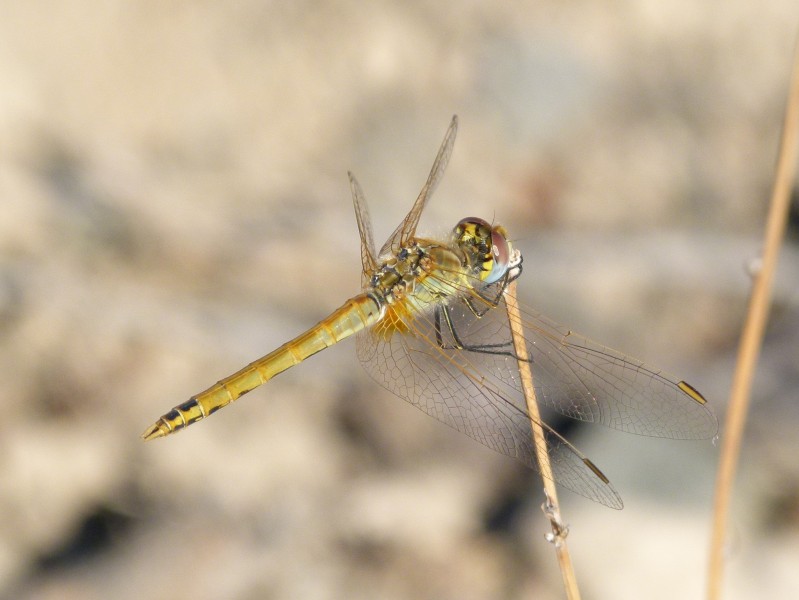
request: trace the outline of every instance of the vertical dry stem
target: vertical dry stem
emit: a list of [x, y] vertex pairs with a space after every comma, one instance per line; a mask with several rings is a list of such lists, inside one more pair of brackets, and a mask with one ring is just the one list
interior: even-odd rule
[[731, 492], [736, 470], [748, 407], [754, 371], [763, 337], [770, 302], [771, 286], [786, 222], [792, 185], [794, 181], [797, 158], [797, 139], [799, 135], [799, 43], [795, 50], [792, 79], [786, 110], [771, 202], [766, 228], [761, 270], [755, 275], [746, 319], [740, 344], [721, 450], [720, 463], [716, 481], [713, 529], [711, 541], [707, 595], [712, 600], [720, 598], [724, 561], [725, 529], [728, 516]]
[[505, 300], [523, 389], [531, 422], [533, 439], [537, 462], [541, 471], [544, 488], [547, 499], [545, 510], [552, 527], [552, 535], [548, 538], [554, 545], [567, 596], [571, 600], [578, 600], [580, 595], [566, 541], [566, 531], [562, 524], [560, 516], [558, 500], [544, 433], [540, 425], [540, 417], [534, 389], [533, 382], [516, 295], [516, 282], [512, 281], [505, 290]]

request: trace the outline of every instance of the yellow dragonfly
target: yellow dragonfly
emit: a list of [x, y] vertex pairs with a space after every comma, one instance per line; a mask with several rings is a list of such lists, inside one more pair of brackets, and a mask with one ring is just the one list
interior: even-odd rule
[[[539, 471], [531, 428], [503, 295], [510, 282], [522, 274], [522, 255], [513, 247], [504, 228], [474, 217], [460, 220], [447, 240], [416, 238], [416, 228], [423, 210], [442, 177], [452, 151], [459, 122], [453, 117], [428, 177], [411, 210], [377, 253], [365, 198], [357, 179], [349, 175], [361, 245], [363, 290], [309, 330], [164, 414], [141, 435], [146, 441], [168, 435], [206, 417], [293, 366], [352, 335], [356, 335], [357, 355], [371, 376], [381, 385], [431, 416], [499, 452], [504, 453]], [[564, 328], [533, 311], [522, 310], [522, 324], [538, 402], [561, 415], [640, 435], [679, 439], [709, 439], [716, 435], [717, 423], [703, 396], [687, 383]], [[543, 431], [553, 479], [563, 487], [617, 510], [623, 506], [620, 496], [598, 467], [544, 421], [536, 423]]]

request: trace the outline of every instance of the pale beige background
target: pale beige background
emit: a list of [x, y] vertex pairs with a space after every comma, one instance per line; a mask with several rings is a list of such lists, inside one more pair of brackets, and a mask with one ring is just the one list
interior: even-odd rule
[[[358, 290], [360, 256], [345, 171], [356, 171], [370, 202], [378, 243], [391, 231], [418, 193], [452, 113], [460, 114], [461, 129], [449, 171], [421, 225], [426, 233], [443, 233], [468, 214], [506, 223], [527, 259], [521, 299], [576, 329], [685, 377], [704, 392], [722, 417], [748, 285], [745, 265], [757, 252], [772, 171], [799, 7], [794, 0], [711, 2], [389, 2], [0, 2], [0, 598], [60, 599], [453, 598], [559, 598], [563, 592], [540, 512], [541, 488], [534, 474], [439, 424], [372, 384], [358, 364], [351, 341], [324, 353], [180, 436], [145, 445], [137, 437], [160, 414], [316, 322]], [[578, 576], [586, 598], [699, 598], [702, 594], [716, 448], [710, 443], [661, 442], [588, 426], [572, 437], [611, 477], [628, 505], [619, 513], [564, 492], [564, 509]], [[730, 598], [786, 597], [799, 586], [799, 471], [797, 459], [797, 252], [785, 249], [735, 505], [728, 586]]]

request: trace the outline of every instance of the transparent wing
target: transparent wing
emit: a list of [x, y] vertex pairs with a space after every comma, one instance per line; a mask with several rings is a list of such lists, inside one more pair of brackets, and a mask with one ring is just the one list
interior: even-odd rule
[[[572, 331], [527, 308], [522, 308], [522, 326], [534, 376], [537, 401], [561, 414], [577, 420], [600, 424], [626, 432], [645, 436], [678, 439], [712, 439], [718, 432], [717, 420], [698, 391], [682, 380]], [[478, 318], [462, 298], [448, 308], [453, 327], [443, 329], [443, 345], [454, 345], [453, 331], [482, 371], [521, 394], [521, 388], [516, 371], [516, 362], [512, 355], [512, 340], [504, 300], [500, 295], [498, 307], [493, 308], [482, 298], [496, 298], [503, 284], [497, 283], [477, 295], [473, 290], [469, 292], [470, 304], [486, 314]]]
[[408, 214], [388, 239], [381, 249], [379, 255], [382, 256], [388, 253], [396, 253], [414, 237], [419, 220], [427, 202], [432, 195], [442, 178], [451, 155], [457, 132], [458, 122], [457, 115], [454, 115], [444, 137], [426, 182]]
[[[380, 384], [426, 413], [494, 450], [513, 457], [540, 472], [536, 459], [530, 419], [523, 396], [500, 379], [488, 375], [480, 367], [481, 354], [446, 346], [437, 341], [437, 328], [434, 315], [436, 307], [431, 305], [428, 311], [415, 312], [414, 317], [397, 315], [404, 323], [398, 328], [405, 331], [389, 336], [379, 328], [362, 332], [357, 337], [358, 356], [371, 376]], [[553, 477], [559, 484], [583, 496], [613, 508], [620, 509], [623, 505], [621, 498], [609, 482], [587, 458], [546, 424], [541, 423], [550, 460]]]
[[[498, 283], [476, 293], [474, 289], [463, 289], [460, 298], [414, 310], [395, 311], [394, 316], [402, 321], [402, 326], [391, 325], [393, 334], [379, 327], [358, 334], [358, 356], [371, 376], [380, 384], [433, 417], [497, 451], [513, 457], [540, 471], [535, 458], [530, 421], [520, 384], [501, 287]], [[569, 417], [643, 435], [683, 439], [713, 438], [718, 427], [714, 415], [697, 399], [698, 393], [677, 379], [560, 326], [533, 311], [524, 310], [523, 322], [538, 402]], [[579, 451], [542, 422], [555, 481], [586, 498], [620, 509], [622, 500], [604, 476]], [[486, 300], [499, 298], [496, 306]]]
[[375, 245], [371, 222], [367, 204], [361, 187], [353, 173], [348, 172], [354, 207], [361, 245], [362, 273], [362, 285], [366, 285], [369, 276], [377, 267], [377, 262], [375, 256]]

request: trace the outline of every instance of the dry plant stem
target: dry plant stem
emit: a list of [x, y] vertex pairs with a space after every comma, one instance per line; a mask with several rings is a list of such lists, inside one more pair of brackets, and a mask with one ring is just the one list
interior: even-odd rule
[[767, 319], [773, 277], [784, 232], [789, 205], [791, 188], [794, 181], [797, 159], [797, 141], [799, 137], [799, 43], [795, 49], [792, 79], [783, 127], [782, 136], [764, 242], [761, 270], [755, 275], [745, 323], [740, 344], [721, 450], [720, 463], [716, 481], [713, 529], [711, 541], [707, 596], [712, 600], [720, 598], [724, 563], [725, 531], [732, 489], [748, 407], [753, 377]]
[[531, 422], [536, 458], [541, 471], [544, 488], [547, 499], [545, 511], [550, 520], [552, 531], [551, 540], [555, 549], [566, 592], [569, 599], [579, 599], [580, 595], [565, 537], [566, 531], [561, 522], [556, 489], [552, 473], [550, 460], [546, 448], [546, 441], [540, 423], [540, 417], [533, 384], [533, 379], [527, 352], [519, 309], [516, 297], [516, 282], [512, 281], [505, 290], [505, 300], [523, 389]]

